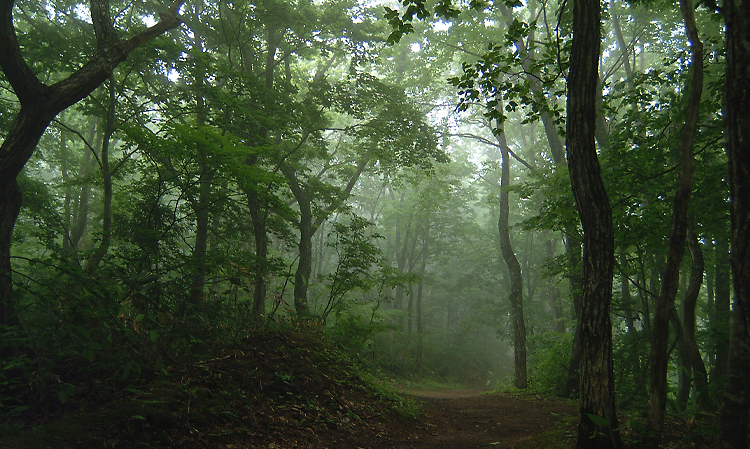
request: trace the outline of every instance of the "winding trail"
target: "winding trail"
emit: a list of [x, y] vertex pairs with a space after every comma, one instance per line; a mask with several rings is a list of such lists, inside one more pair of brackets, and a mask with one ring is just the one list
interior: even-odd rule
[[545, 436], [549, 439], [551, 435], [544, 435], [561, 422], [567, 422], [570, 430], [554, 437], [555, 447], [572, 447], [574, 443], [573, 430], [577, 407], [571, 402], [531, 396], [520, 396], [485, 394], [478, 390], [444, 390], [424, 390], [402, 391], [415, 397], [423, 403], [425, 414], [415, 431], [393, 447], [400, 449], [425, 448], [435, 449], [506, 448], [542, 448], [549, 447], [549, 443], [543, 443]]

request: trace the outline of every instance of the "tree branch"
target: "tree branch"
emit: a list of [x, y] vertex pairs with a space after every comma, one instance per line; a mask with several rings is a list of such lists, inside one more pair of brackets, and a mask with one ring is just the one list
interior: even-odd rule
[[0, 67], [8, 79], [22, 106], [37, 101], [47, 88], [41, 83], [23, 58], [13, 23], [12, 13], [15, 0], [0, 0], [0, 49]]

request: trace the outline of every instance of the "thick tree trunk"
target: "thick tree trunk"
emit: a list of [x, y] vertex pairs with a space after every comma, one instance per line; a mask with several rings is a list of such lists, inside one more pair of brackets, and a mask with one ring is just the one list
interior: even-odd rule
[[748, 448], [748, 410], [750, 406], [750, 394], [748, 380], [750, 376], [750, 82], [750, 0], [726, 0], [722, 5], [726, 26], [726, 58], [724, 127], [729, 170], [731, 229], [731, 253], [730, 260], [734, 292], [734, 301], [728, 371], [719, 426], [719, 448]]
[[[581, 412], [576, 447], [598, 449], [616, 448], [621, 447], [614, 398], [614, 385], [610, 312], [614, 261], [614, 244], [611, 211], [607, 194], [602, 181], [595, 143], [596, 107], [601, 36], [600, 1], [580, 0], [573, 4], [573, 36], [568, 83], [566, 142], [571, 183], [583, 229], [583, 286], [578, 326], [581, 350], [580, 375]], [[607, 421], [608, 425], [601, 425], [601, 420]]]
[[514, 387], [521, 389], [527, 388], [527, 366], [526, 333], [523, 311], [523, 299], [522, 292], [523, 286], [522, 271], [511, 244], [509, 230], [509, 200], [510, 164], [508, 147], [504, 134], [498, 134], [498, 140], [501, 151], [501, 176], [500, 209], [498, 224], [501, 253], [510, 274], [510, 283], [511, 290], [509, 298], [513, 331], [514, 361]]
[[20, 211], [22, 199], [20, 189], [14, 177], [0, 185], [0, 307], [0, 325], [6, 325], [10, 326], [17, 325], [19, 321], [16, 315], [13, 301], [12, 278], [12, 269], [10, 259], [11, 238], [16, 220]]
[[674, 202], [669, 239], [667, 262], [660, 293], [654, 312], [652, 342], [650, 357], [650, 397], [647, 424], [650, 431], [658, 441], [663, 430], [666, 409], [667, 387], [669, 314], [674, 304], [679, 285], [679, 272], [688, 230], [688, 207], [692, 191], [695, 164], [693, 152], [693, 142], [698, 122], [700, 101], [703, 87], [703, 47], [698, 35], [692, 0], [680, 0], [680, 6], [691, 47], [691, 75], [684, 124], [680, 136], [680, 155], [681, 170]]

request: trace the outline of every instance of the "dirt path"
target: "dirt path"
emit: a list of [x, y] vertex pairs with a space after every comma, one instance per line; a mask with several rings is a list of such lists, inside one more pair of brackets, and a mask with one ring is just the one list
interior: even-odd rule
[[[423, 402], [425, 414], [414, 434], [405, 437], [395, 448], [400, 449], [425, 448], [436, 449], [502, 448], [543, 447], [535, 443], [546, 432], [552, 430], [556, 423], [563, 421], [571, 421], [570, 417], [575, 416], [578, 410], [571, 403], [541, 398], [483, 394], [476, 390], [433, 390], [431, 391], [405, 391], [405, 393], [413, 395]], [[574, 443], [572, 431], [566, 432], [567, 438], [559, 436], [555, 438], [557, 447], [565, 447]]]

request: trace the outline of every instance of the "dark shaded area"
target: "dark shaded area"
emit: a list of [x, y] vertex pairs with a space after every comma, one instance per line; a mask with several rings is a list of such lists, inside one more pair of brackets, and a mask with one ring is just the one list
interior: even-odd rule
[[[3, 423], [5, 427], [45, 423], [0, 441], [1, 448], [175, 447], [185, 448], [230, 447], [372, 447], [373, 442], [383, 442], [387, 447], [400, 429], [409, 427], [408, 408], [395, 394], [388, 397], [363, 380], [361, 373], [334, 348], [318, 341], [320, 337], [307, 332], [257, 332], [239, 344], [220, 352], [215, 358], [195, 363], [167, 367], [166, 372], [141, 385], [129, 385], [106, 401], [94, 400], [100, 392], [95, 387], [87, 392], [79, 392], [76, 404], [69, 402], [66, 415], [49, 416], [44, 402], [33, 404], [20, 421]], [[91, 386], [99, 384], [98, 379], [90, 379]]]

